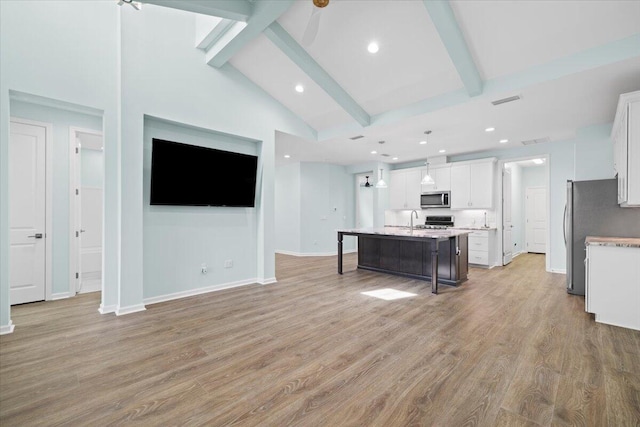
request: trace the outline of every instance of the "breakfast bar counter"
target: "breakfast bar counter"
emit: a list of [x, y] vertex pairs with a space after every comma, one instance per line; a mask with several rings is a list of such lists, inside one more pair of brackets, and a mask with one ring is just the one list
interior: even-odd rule
[[438, 294], [438, 283], [456, 286], [463, 282], [467, 279], [468, 267], [468, 238], [469, 230], [450, 229], [411, 229], [407, 227], [382, 227], [376, 228], [337, 229], [338, 241], [338, 273], [343, 274], [343, 236], [356, 236], [358, 240], [358, 268], [386, 273], [395, 274], [430, 281], [432, 293]]

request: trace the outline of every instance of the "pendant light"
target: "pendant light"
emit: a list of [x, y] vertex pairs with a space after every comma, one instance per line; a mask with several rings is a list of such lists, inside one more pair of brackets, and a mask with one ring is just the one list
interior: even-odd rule
[[[434, 179], [430, 176], [428, 167], [429, 165], [428, 161], [424, 163], [427, 165], [425, 166], [427, 166], [425, 175], [422, 177], [421, 184], [424, 185], [434, 185], [435, 183]], [[431, 132], [432, 131], [428, 130], [424, 132], [428, 136]]]
[[383, 177], [383, 169], [379, 169], [380, 171], [380, 178], [376, 185], [374, 186], [377, 188], [387, 188], [387, 184], [384, 182]]
[[427, 166], [425, 175], [422, 177], [421, 184], [424, 185], [434, 185], [435, 183], [434, 179], [430, 176], [428, 167], [429, 163], [427, 162], [425, 162], [426, 166]]
[[371, 183], [370, 184], [368, 180], [369, 176], [366, 176], [366, 181], [363, 185], [362, 183], [362, 186], [367, 187], [367, 188], [372, 186]]

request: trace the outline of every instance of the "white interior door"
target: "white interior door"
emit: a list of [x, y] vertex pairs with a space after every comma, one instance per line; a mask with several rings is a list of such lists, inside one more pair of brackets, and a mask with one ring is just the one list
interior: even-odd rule
[[74, 226], [76, 231], [77, 251], [75, 255], [77, 259], [77, 285], [76, 292], [80, 293], [100, 291], [102, 283], [102, 240], [103, 188], [104, 166], [102, 143], [102, 135], [92, 132], [77, 131], [76, 147], [78, 148], [77, 153], [74, 157], [75, 168], [75, 204], [76, 222]]
[[508, 264], [512, 261], [513, 253], [512, 247], [513, 249], [512, 231], [513, 227], [512, 220], [512, 189], [511, 170], [506, 168], [503, 171], [503, 251], [503, 266]]
[[542, 187], [532, 187], [526, 189], [526, 242], [527, 252], [538, 253], [546, 253], [547, 220], [546, 197], [546, 189]]
[[45, 300], [46, 271], [45, 269], [46, 253], [46, 127], [12, 121], [10, 125], [9, 166], [9, 186], [10, 268], [10, 305]]

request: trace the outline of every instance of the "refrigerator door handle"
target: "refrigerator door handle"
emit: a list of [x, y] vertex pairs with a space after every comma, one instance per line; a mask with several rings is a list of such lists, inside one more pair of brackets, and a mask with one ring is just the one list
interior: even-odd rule
[[563, 226], [563, 234], [565, 246], [566, 248], [567, 240], [566, 228], [567, 212], [567, 207], [566, 202], [564, 207]]

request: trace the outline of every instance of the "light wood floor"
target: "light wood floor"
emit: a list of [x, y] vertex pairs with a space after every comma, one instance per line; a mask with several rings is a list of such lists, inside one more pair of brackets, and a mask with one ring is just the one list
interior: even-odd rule
[[[355, 269], [355, 254], [345, 258], [345, 275], [337, 275], [336, 257], [302, 258], [277, 255], [277, 284], [265, 286], [254, 285], [148, 306], [147, 311], [119, 317], [98, 314], [98, 294], [86, 294], [72, 299], [12, 307], [15, 333], [0, 337], [0, 425], [4, 427], [40, 425], [99, 426], [131, 424], [158, 426], [188, 425], [289, 426], [536, 426], [541, 425], [640, 426], [640, 332], [595, 323], [591, 315], [584, 313], [584, 298], [566, 294], [563, 275], [546, 273], [542, 255], [521, 255], [505, 268], [470, 269], [469, 280], [458, 288], [442, 286], [440, 295], [432, 295], [426, 282]], [[359, 292], [389, 287], [418, 294], [415, 298], [387, 301], [365, 296]]]

